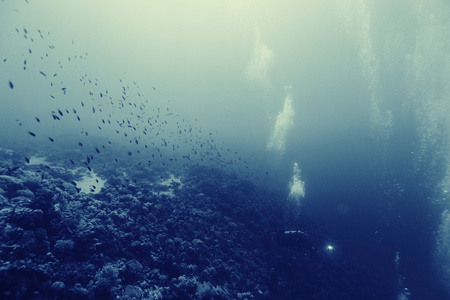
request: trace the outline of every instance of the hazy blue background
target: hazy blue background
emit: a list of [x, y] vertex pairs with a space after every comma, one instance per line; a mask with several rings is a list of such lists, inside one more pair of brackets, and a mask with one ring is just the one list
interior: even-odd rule
[[[0, 60], [0, 84], [0, 122], [2, 139], [28, 139], [25, 128], [35, 127], [34, 117], [62, 107], [79, 106], [80, 100], [88, 101], [78, 79], [85, 74], [99, 82], [98, 92], [105, 88], [119, 96], [122, 88], [119, 78], [131, 86], [135, 83], [150, 102], [161, 107], [168, 107], [179, 116], [217, 134], [220, 139], [254, 158], [255, 173], [269, 172], [267, 186], [288, 194], [294, 161], [298, 163], [305, 186], [305, 196], [300, 209], [320, 221], [336, 238], [335, 243], [345, 250], [377, 264], [394, 267], [395, 252], [400, 254], [400, 274], [406, 278], [399, 285], [399, 295], [406, 286], [417, 299], [426, 294], [436, 277], [422, 273], [438, 274], [443, 281], [450, 279], [450, 218], [447, 213], [449, 199], [450, 67], [450, 5], [444, 1], [427, 0], [371, 1], [344, 0], [326, 1], [188, 1], [27, 1], [2, 0], [0, 4]], [[98, 121], [86, 116], [81, 126], [76, 121], [64, 123], [65, 127], [43, 124], [53, 136], [95, 127]], [[48, 85], [48, 75], [58, 73], [55, 85], [67, 87], [67, 95], [60, 93], [51, 101], [55, 88]], [[48, 74], [45, 78], [38, 72], [45, 69]], [[14, 83], [14, 90], [8, 87], [9, 80]], [[31, 32], [24, 38], [24, 28]], [[120, 111], [114, 111], [116, 118], [120, 118]], [[45, 38], [39, 38], [38, 28]], [[28, 60], [24, 71], [24, 59]]]

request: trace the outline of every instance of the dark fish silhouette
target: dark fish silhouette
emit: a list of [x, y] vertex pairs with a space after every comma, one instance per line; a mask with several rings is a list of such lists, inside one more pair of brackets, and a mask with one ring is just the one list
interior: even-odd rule
[[14, 87], [14, 86], [12, 82], [10, 80], [9, 82], [9, 86], [12, 90]]
[[28, 132], [31, 136], [35, 137], [37, 135], [33, 132], [29, 131]]
[[28, 157], [25, 157], [25, 161], [28, 163], [30, 163], [30, 161]]
[[36, 121], [39, 122], [40, 122], [40, 119], [37, 117], [35, 117]]
[[84, 145], [80, 142], [77, 144], [82, 147]]
[[44, 75], [42, 76], [47, 76], [44, 72], [40, 71], [40, 74]]
[[52, 142], [54, 142], [54, 139], [50, 137], [47, 138]]

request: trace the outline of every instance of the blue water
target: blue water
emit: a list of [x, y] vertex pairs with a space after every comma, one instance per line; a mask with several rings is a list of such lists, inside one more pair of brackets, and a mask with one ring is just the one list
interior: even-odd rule
[[[395, 2], [337, 0], [326, 3], [258, 1], [206, 4], [195, 0], [192, 4], [126, 2], [128, 4], [78, 1], [73, 3], [1, 0], [0, 5], [0, 89], [1, 221], [3, 227], [0, 274], [7, 282], [0, 287], [3, 298], [69, 298], [122, 297], [208, 299], [443, 299], [449, 296], [450, 245], [448, 208], [449, 174], [449, 38], [448, 6], [445, 1], [399, 1]], [[106, 239], [123, 232], [128, 234], [120, 249], [108, 250]], [[86, 228], [98, 214], [110, 227], [92, 222], [95, 233], [90, 237]], [[81, 278], [73, 278], [65, 270], [76, 264]], [[55, 269], [39, 273], [36, 263]], [[42, 200], [48, 189], [52, 191], [51, 202]], [[57, 225], [55, 211], [61, 211], [62, 225]], [[25, 260], [25, 272], [19, 271], [20, 260]], [[87, 256], [75, 255], [81, 248]], [[119, 223], [126, 219], [135, 225]], [[156, 246], [147, 241], [159, 239]], [[15, 210], [24, 214], [14, 218]]]

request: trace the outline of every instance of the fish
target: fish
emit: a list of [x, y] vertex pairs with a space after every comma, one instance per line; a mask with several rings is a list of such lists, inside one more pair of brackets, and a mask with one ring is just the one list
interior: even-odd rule
[[56, 120], [60, 120], [60, 119], [57, 115], [53, 114], [52, 115], [53, 119]]
[[83, 145], [80, 141], [78, 144], [81, 148]]
[[27, 157], [25, 157], [25, 159], [26, 163], [30, 163], [30, 159]]
[[37, 117], [35, 117], [36, 121], [39, 122], [40, 122], [40, 119]]
[[52, 142], [54, 142], [54, 139], [50, 137], [47, 138]]
[[61, 110], [59, 108], [58, 110], [58, 114], [59, 112], [60, 116], [63, 116], [63, 114]]
[[13, 89], [14, 87], [13, 83], [10, 81], [9, 80], [9, 85], [10, 89]]
[[47, 76], [44, 72], [40, 71], [40, 74], [44, 76]]
[[29, 131], [28, 132], [31, 136], [35, 137], [37, 135], [33, 132]]
[[69, 159], [72, 164], [75, 165], [75, 162], [71, 159]]

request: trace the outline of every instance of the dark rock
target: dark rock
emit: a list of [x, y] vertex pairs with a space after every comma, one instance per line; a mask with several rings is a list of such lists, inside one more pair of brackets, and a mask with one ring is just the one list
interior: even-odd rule
[[134, 283], [142, 277], [142, 275], [143, 267], [141, 263], [135, 259], [134, 259], [127, 261], [125, 265], [125, 270], [121, 273], [123, 273], [124, 281], [126, 283]]
[[14, 193], [18, 196], [23, 196], [28, 198], [32, 198], [34, 197], [34, 193], [28, 189], [24, 189], [22, 190], [18, 190]]
[[21, 207], [26, 207], [30, 205], [32, 201], [31, 199], [24, 196], [19, 196], [10, 199], [11, 204]]
[[64, 283], [60, 281], [54, 281], [52, 285], [52, 289], [55, 294], [59, 294], [61, 295], [64, 291], [66, 287]]
[[45, 255], [49, 250], [49, 244], [48, 240], [47, 233], [44, 229], [40, 228], [34, 230], [25, 230], [20, 240], [19, 241], [20, 245], [24, 248], [27, 253], [34, 253], [40, 255]]
[[75, 244], [72, 240], [57, 240], [55, 244], [52, 253], [58, 258], [70, 257], [73, 253], [74, 248]]
[[0, 175], [0, 187], [1, 187], [6, 191], [9, 193], [15, 192], [17, 190], [23, 188], [23, 181], [15, 177], [10, 176], [6, 175]]
[[2, 207], [10, 205], [10, 203], [8, 199], [1, 194], [1, 190], [0, 192], [0, 207]]
[[14, 210], [12, 217], [11, 215], [11, 221], [20, 227], [24, 228], [25, 229], [33, 229], [39, 227], [43, 224], [43, 214], [42, 210], [38, 209], [32, 209], [24, 207], [19, 207]]
[[142, 299], [143, 293], [142, 289], [140, 287], [131, 285], [127, 285], [121, 297], [120, 296], [120, 300], [133, 300]]
[[86, 299], [86, 297], [90, 294], [88, 289], [82, 286], [82, 284], [78, 283], [77, 283], [70, 289], [70, 294], [71, 292], [72, 296], [71, 298], [76, 299]]

